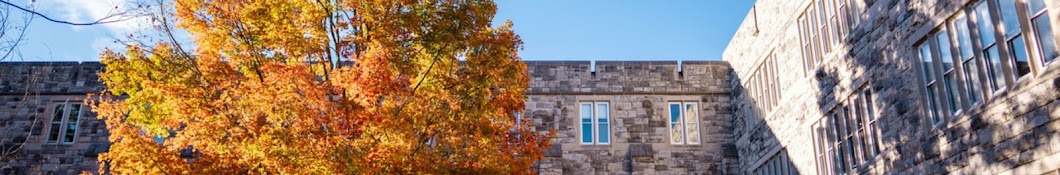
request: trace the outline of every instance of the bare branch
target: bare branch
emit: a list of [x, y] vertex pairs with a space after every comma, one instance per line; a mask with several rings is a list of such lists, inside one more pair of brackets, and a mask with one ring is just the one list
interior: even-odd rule
[[110, 23], [123, 21], [128, 20], [133, 18], [126, 18], [129, 16], [125, 16], [125, 13], [113, 13], [97, 20], [92, 22], [86, 22], [82, 23], [76, 22], [72, 22], [61, 20], [55, 19], [48, 16], [27, 8], [20, 6], [14, 4], [8, 1], [4, 0], [0, 0], [0, 3], [10, 6], [25, 12], [30, 13], [34, 15], [40, 16], [45, 19], [52, 22], [71, 25], [94, 25]]

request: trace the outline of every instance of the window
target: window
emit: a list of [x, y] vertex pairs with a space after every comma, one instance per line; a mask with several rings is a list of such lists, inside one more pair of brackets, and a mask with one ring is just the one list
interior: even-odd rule
[[951, 20], [946, 21], [936, 32], [924, 38], [921, 45], [916, 47], [920, 53], [922, 76], [925, 84], [926, 108], [932, 121], [937, 124], [967, 108], [973, 107], [987, 99], [986, 94], [996, 93], [1010, 86], [1014, 81], [1031, 73], [1032, 64], [1043, 67], [1060, 55], [1057, 50], [1056, 41], [1044, 5], [1044, 0], [982, 0], [955, 13]]
[[1050, 16], [1047, 11], [1043, 0], [1029, 0], [1028, 5], [1028, 14], [1031, 25], [1031, 30], [1036, 36], [1037, 47], [1040, 58], [1039, 57], [1042, 66], [1060, 56], [1060, 53], [1058, 53], [1050, 22]]
[[880, 144], [880, 131], [877, 127], [877, 119], [871, 91], [867, 87], [863, 87], [853, 95], [812, 125], [818, 174], [842, 174], [850, 172], [854, 172], [869, 165], [881, 153]]
[[811, 25], [809, 20], [813, 19], [807, 19], [807, 15], [812, 12], [808, 12], [799, 18], [799, 26], [801, 37], [802, 48], [804, 68], [805, 68], [804, 73], [808, 74], [812, 71], [816, 64], [816, 58], [812, 44], [812, 30], [808, 27]]
[[958, 48], [958, 57], [961, 62], [963, 73], [963, 78], [967, 92], [967, 100], [970, 105], [979, 102], [982, 93], [979, 77], [980, 73], [978, 72], [979, 68], [978, 63], [975, 58], [975, 50], [972, 45], [971, 38], [970, 29], [968, 25], [968, 20], [963, 16], [959, 16], [953, 21], [952, 26], [955, 36], [957, 42], [953, 44]]
[[822, 57], [830, 52], [832, 47], [841, 44], [840, 43], [855, 26], [859, 22], [860, 10], [857, 5], [855, 0], [819, 0], [811, 2], [809, 7], [802, 13], [798, 20], [799, 30], [805, 75], [809, 75], [823, 59]]
[[773, 52], [772, 58], [768, 60], [770, 64], [770, 69], [772, 77], [771, 88], [770, 88], [772, 92], [774, 100], [771, 106], [776, 106], [782, 98], [782, 90], [780, 86], [779, 77], [779, 73], [777, 67], [778, 66], [777, 61], [778, 57], [776, 52]]
[[77, 134], [79, 116], [80, 118], [82, 104], [79, 102], [66, 102], [62, 103], [57, 103], [54, 105], [52, 118], [50, 122], [50, 126], [46, 136], [48, 136], [47, 143], [73, 143]]
[[1014, 68], [1015, 77], [1018, 78], [1030, 73], [1029, 61], [1028, 60], [1027, 51], [1022, 34], [1021, 27], [1016, 10], [1016, 4], [1015, 0], [1000, 0], [998, 1], [1000, 8], [1001, 20], [1003, 24], [1000, 29], [1002, 32], [1010, 53], [1008, 55]]
[[515, 121], [515, 125], [516, 123], [517, 125], [522, 123], [522, 113], [520, 112], [513, 112], [514, 117]]
[[926, 42], [917, 48], [919, 48], [919, 52], [920, 58], [923, 64], [921, 68], [922, 72], [922, 77], [926, 86], [926, 95], [928, 103], [928, 112], [931, 120], [933, 124], [937, 124], [941, 121], [941, 117], [946, 116], [942, 111], [938, 109], [938, 104], [940, 100], [936, 94], [937, 86], [938, 88], [936, 78], [934, 72], [934, 59], [932, 56], [930, 45]]
[[831, 39], [828, 37], [830, 36], [829, 25], [828, 15], [831, 13], [832, 9], [824, 4], [829, 0], [817, 0], [816, 3], [818, 10], [818, 17], [819, 17], [817, 25], [819, 34], [818, 35], [820, 40], [818, 45], [819, 49], [822, 54], [820, 55], [825, 55], [830, 52], [831, 45]]
[[992, 92], [998, 91], [1006, 86], [1006, 82], [1003, 71], [1004, 71], [1003, 65], [1000, 57], [998, 54], [998, 46], [996, 42], [995, 33], [996, 31], [994, 27], [992, 18], [990, 15], [990, 7], [988, 2], [982, 2], [975, 6], [974, 13], [977, 19], [976, 24], [978, 28], [978, 33], [980, 40], [981, 51], [986, 58], [983, 59], [985, 64], [985, 71], [987, 74], [987, 84]]
[[780, 89], [778, 81], [779, 77], [775, 58], [775, 53], [767, 54], [767, 55], [763, 62], [754, 69], [746, 85], [749, 94], [755, 111], [760, 115], [768, 114], [777, 104], [780, 99]]
[[700, 144], [700, 131], [699, 126], [698, 105], [694, 102], [669, 102], [670, 117], [669, 124], [671, 143], [674, 144]]
[[581, 137], [581, 143], [586, 145], [595, 144], [610, 144], [609, 113], [609, 106], [608, 102], [582, 102], [580, 105]]
[[940, 30], [935, 36], [937, 47], [937, 53], [936, 60], [942, 64], [941, 74], [943, 77], [943, 86], [945, 89], [945, 97], [946, 103], [950, 110], [949, 113], [957, 113], [961, 108], [959, 107], [960, 97], [957, 80], [958, 76], [956, 71], [951, 50], [949, 35], [946, 30]]
[[793, 175], [798, 174], [797, 170], [793, 166], [785, 150], [781, 150], [781, 151], [775, 154], [766, 161], [760, 165], [753, 171], [752, 175]]

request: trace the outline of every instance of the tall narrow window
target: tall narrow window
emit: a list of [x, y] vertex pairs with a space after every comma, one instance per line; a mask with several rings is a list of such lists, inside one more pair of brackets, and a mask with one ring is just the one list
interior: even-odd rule
[[1050, 16], [1047, 11], [1043, 0], [1029, 0], [1028, 6], [1028, 10], [1033, 32], [1036, 34], [1038, 50], [1040, 54], [1040, 62], [1044, 64], [1050, 62], [1060, 55], [1057, 50], [1054, 35], [1053, 36], [1050, 20]]
[[72, 102], [70, 103], [56, 103], [53, 108], [53, 113], [49, 128], [47, 135], [48, 136], [47, 143], [75, 143], [79, 123], [79, 119], [81, 112], [82, 104], [78, 102]]
[[776, 106], [782, 98], [782, 89], [780, 86], [779, 78], [779, 74], [777, 66], [779, 66], [777, 63], [778, 58], [776, 52], [774, 52], [771, 61], [771, 69], [773, 73], [772, 77], [773, 85], [771, 89], [774, 91], [774, 96], [775, 100], [773, 105]]
[[830, 51], [831, 38], [829, 40], [830, 32], [833, 32], [828, 29], [829, 24], [828, 15], [832, 10], [827, 8], [825, 2], [829, 0], [817, 0], [818, 16], [820, 17], [818, 21], [818, 28], [820, 38], [819, 45], [822, 55], [827, 55]]
[[591, 144], [610, 144], [609, 113], [609, 106], [608, 102], [580, 102], [581, 139], [581, 143], [586, 145]]
[[938, 56], [937, 59], [942, 65], [943, 82], [945, 89], [945, 94], [946, 103], [950, 110], [950, 113], [955, 113], [961, 109], [960, 104], [961, 99], [960, 98], [961, 94], [959, 93], [957, 80], [958, 76], [955, 70], [955, 65], [953, 61], [953, 56], [951, 49], [950, 41], [948, 32], [945, 30], [940, 30], [936, 36]]
[[944, 116], [942, 110], [939, 110], [938, 105], [938, 99], [936, 93], [937, 87], [937, 82], [935, 76], [934, 62], [934, 58], [932, 57], [930, 45], [929, 43], [923, 43], [919, 48], [919, 52], [920, 58], [922, 62], [921, 66], [923, 78], [926, 86], [925, 90], [926, 92], [928, 107], [928, 114], [933, 124], [941, 122], [941, 117]]
[[837, 0], [837, 12], [839, 17], [841, 21], [835, 22], [839, 30], [835, 33], [839, 34], [837, 36], [840, 42], [844, 40], [848, 32], [850, 32], [853, 25], [852, 17], [848, 0]]
[[955, 33], [957, 40], [955, 44], [958, 49], [962, 67], [964, 71], [962, 75], [965, 82], [965, 87], [967, 90], [967, 99], [969, 104], [973, 104], [978, 102], [982, 93], [981, 86], [979, 79], [978, 63], [975, 58], [975, 50], [973, 47], [971, 40], [971, 35], [967, 20], [963, 15], [954, 20], [953, 24]]
[[817, 20], [818, 11], [814, 7], [814, 5], [810, 5], [810, 7], [807, 11], [806, 16], [809, 22], [809, 28], [811, 33], [811, 37], [809, 42], [812, 43], [810, 47], [813, 49], [814, 56], [809, 59], [813, 59], [813, 67], [809, 68], [809, 70], [813, 70], [821, 61], [821, 59], [826, 52], [822, 50], [823, 49], [819, 47], [821, 43], [819, 36], [825, 31], [819, 31], [817, 26], [821, 23]]
[[793, 175], [799, 172], [795, 172], [785, 150], [781, 150], [767, 159], [764, 163], [760, 165], [752, 171], [752, 175]]
[[858, 172], [875, 159], [880, 152], [879, 145], [879, 136], [870, 89], [865, 86], [855, 92], [852, 97], [838, 105], [826, 115], [812, 125], [813, 136], [816, 144], [816, 159], [818, 174], [843, 174], [851, 172]]
[[998, 0], [1001, 17], [1001, 21], [1003, 22], [1002, 29], [1006, 43], [1009, 49], [1009, 55], [1012, 59], [1012, 64], [1014, 68], [1015, 77], [1018, 78], [1030, 73], [1030, 63], [1028, 60], [1028, 51], [1025, 45], [1020, 23], [1018, 18], [1016, 4], [1015, 0]]
[[815, 59], [813, 45], [811, 39], [812, 35], [810, 30], [811, 30], [809, 22], [806, 15], [802, 15], [799, 19], [799, 26], [801, 37], [800, 37], [802, 45], [803, 60], [804, 66], [804, 71], [807, 75], [815, 66]]
[[698, 109], [697, 103], [693, 102], [669, 102], [670, 116], [670, 124], [669, 126], [672, 144], [700, 144], [700, 136]]
[[838, 17], [834, 0], [823, 0], [826, 5], [827, 16], [829, 25], [830, 33], [830, 39], [829, 41], [832, 46], [838, 45], [839, 38], [838, 33], [840, 33], [840, 29], [842, 24]]
[[1006, 81], [1004, 77], [1003, 66], [1001, 59], [998, 52], [998, 48], [995, 37], [995, 29], [990, 12], [990, 7], [988, 2], [982, 2], [975, 6], [975, 13], [977, 20], [978, 32], [983, 54], [984, 55], [985, 69], [988, 79], [987, 83], [992, 93], [1006, 87]]

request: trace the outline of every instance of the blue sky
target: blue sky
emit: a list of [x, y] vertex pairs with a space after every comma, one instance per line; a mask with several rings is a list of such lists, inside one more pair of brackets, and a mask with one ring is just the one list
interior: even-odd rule
[[[730, 38], [753, 4], [754, 0], [715, 1], [697, 0], [647, 1], [559, 0], [499, 0], [495, 23], [499, 24], [512, 19], [516, 31], [525, 42], [521, 57], [527, 60], [719, 60]], [[21, 48], [23, 57], [12, 61], [96, 61], [98, 55], [104, 48], [117, 46], [112, 39], [134, 29], [135, 22], [118, 23], [96, 26], [73, 26], [51, 23], [37, 17], [30, 28], [28, 42]], [[115, 5], [117, 0], [56, 0], [52, 1], [37, 1], [40, 12], [56, 18], [78, 22], [89, 21], [106, 15]], [[23, 5], [28, 1], [16, 2]]]

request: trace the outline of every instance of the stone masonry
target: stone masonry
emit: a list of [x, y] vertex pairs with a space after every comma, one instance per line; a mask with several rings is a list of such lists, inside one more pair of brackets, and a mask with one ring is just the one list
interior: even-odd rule
[[[527, 107], [523, 114], [538, 124], [537, 130], [543, 132], [556, 131], [553, 147], [547, 150], [546, 158], [539, 163], [538, 170], [543, 174], [625, 174], [631, 172], [638, 174], [732, 174], [736, 161], [731, 126], [730, 89], [729, 84], [732, 72], [727, 63], [718, 61], [685, 61], [680, 63], [673, 61], [603, 61], [595, 63], [595, 74], [590, 67], [593, 63], [586, 61], [527, 61], [532, 88], [528, 91]], [[99, 167], [95, 157], [109, 148], [104, 124], [87, 109], [81, 117], [76, 142], [64, 144], [46, 142], [45, 127], [53, 112], [47, 108], [57, 102], [82, 101], [88, 93], [99, 92], [104, 88], [96, 75], [104, 67], [98, 63], [80, 63], [59, 62], [55, 63], [0, 63], [0, 116], [4, 117], [0, 125], [0, 135], [5, 153], [0, 161], [0, 174], [76, 174], [82, 171], [95, 172]], [[611, 117], [611, 145], [583, 145], [577, 140], [578, 102], [588, 101], [609, 101]], [[668, 102], [690, 102], [698, 104], [700, 144], [676, 145], [670, 143], [667, 124]]]
[[83, 171], [94, 172], [98, 169], [97, 156], [109, 148], [105, 126], [86, 106], [80, 115], [76, 136], [73, 143], [46, 143], [46, 128], [53, 113], [52, 105], [59, 102], [83, 101], [87, 94], [100, 92], [105, 87], [98, 81], [97, 72], [102, 71], [103, 66], [98, 63], [54, 62], [44, 63], [28, 62], [0, 63], [0, 152], [0, 174], [78, 174]]
[[[930, 121], [918, 68], [920, 64], [916, 44], [965, 7], [974, 6], [979, 0], [924, 1], [920, 0], [853, 0], [862, 11], [858, 17], [860, 22], [842, 38], [829, 54], [821, 56], [823, 61], [805, 72], [798, 17], [813, 4], [811, 0], [758, 0], [727, 47], [723, 57], [734, 69], [732, 97], [734, 109], [734, 137], [739, 159], [735, 174], [748, 174], [761, 167], [763, 162], [777, 154], [786, 154], [790, 164], [798, 174], [829, 174], [819, 171], [822, 164], [817, 161], [811, 126], [845, 98], [863, 86], [875, 93], [872, 99], [878, 116], [882, 151], [854, 174], [1057, 174], [1060, 162], [1060, 80], [1060, 60], [1037, 67], [1028, 76], [1012, 80], [1008, 87], [984, 98], [980, 105], [972, 106], [936, 126]], [[780, 97], [778, 106], [759, 116], [749, 115], [751, 110], [762, 107], [752, 105], [746, 80], [770, 55], [776, 59]], [[1044, 0], [1053, 31], [1060, 34], [1060, 1]], [[1060, 38], [1042, 38], [1056, 40]]]
[[[732, 174], [730, 166], [736, 162], [730, 128], [732, 115], [729, 100], [730, 89], [728, 83], [732, 72], [727, 63], [716, 61], [683, 61], [679, 70], [677, 61], [599, 61], [595, 63], [595, 73], [590, 67], [594, 65], [588, 61], [528, 61], [527, 66], [531, 79], [526, 108], [523, 114], [539, 124], [538, 131], [556, 130], [556, 137], [552, 139], [554, 145], [546, 153], [546, 158], [539, 163], [538, 171], [545, 174]], [[584, 145], [579, 140], [579, 101], [605, 101], [611, 104], [611, 143], [607, 145]], [[667, 124], [669, 122], [667, 103], [678, 102], [698, 102], [702, 143], [697, 145], [671, 145]]]

